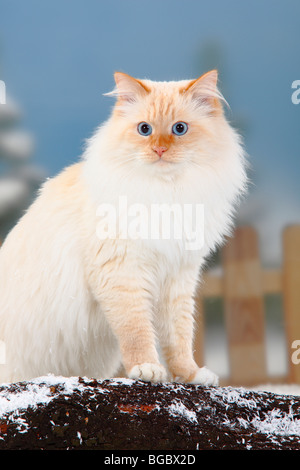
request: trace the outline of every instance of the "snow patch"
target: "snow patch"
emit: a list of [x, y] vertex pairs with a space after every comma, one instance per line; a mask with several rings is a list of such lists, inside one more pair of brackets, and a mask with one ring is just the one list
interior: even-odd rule
[[48, 376], [35, 379], [29, 382], [26, 390], [15, 393], [12, 393], [8, 390], [1, 393], [0, 400], [0, 417], [8, 413], [18, 410], [24, 410], [29, 407], [33, 407], [39, 404], [45, 403], [46, 404], [50, 402], [53, 398], [49, 387], [58, 385], [59, 384], [65, 386], [65, 393], [71, 393], [75, 387], [78, 387], [78, 379], [68, 379], [61, 377]]
[[[300, 419], [296, 419], [291, 408], [288, 413], [275, 408], [267, 412], [262, 416], [258, 414], [260, 406], [258, 402], [247, 396], [248, 391], [242, 388], [236, 389], [231, 389], [231, 387], [227, 387], [223, 388], [210, 389], [210, 395], [212, 399], [220, 400], [228, 409], [232, 403], [243, 409], [247, 408], [258, 412], [256, 416], [249, 421], [241, 417], [237, 417], [238, 424], [243, 428], [247, 429], [250, 426], [254, 427], [257, 432], [265, 434], [269, 436], [300, 436]], [[235, 425], [228, 419], [223, 422], [223, 424], [231, 427]], [[264, 386], [262, 391], [260, 386], [258, 391], [255, 393], [260, 393], [264, 396], [265, 389]]]
[[244, 388], [240, 388], [234, 389], [230, 387], [226, 387], [222, 388], [213, 388], [209, 390], [210, 395], [212, 399], [216, 398], [222, 400], [223, 403], [227, 405], [228, 409], [230, 405], [235, 404], [242, 408], [247, 408], [252, 410], [257, 407], [256, 401], [252, 398], [247, 397], [247, 392]]
[[46, 405], [54, 399], [56, 395], [50, 387], [54, 387], [58, 385], [64, 388], [59, 392], [67, 395], [72, 394], [75, 389], [77, 390], [81, 388], [78, 377], [72, 377], [68, 378], [59, 376], [48, 375], [34, 379], [27, 383], [26, 390], [22, 390], [12, 393], [11, 391], [10, 384], [6, 384], [7, 389], [2, 391], [0, 397], [0, 419], [11, 413], [12, 420], [18, 425], [19, 430], [26, 431], [27, 423], [19, 417], [19, 412], [30, 408], [34, 408], [42, 404]]
[[110, 380], [109, 384], [113, 386], [118, 385], [127, 385], [131, 386], [132, 384], [136, 382], [134, 379], [125, 378], [121, 377], [116, 377], [118, 378], [108, 379]]
[[174, 417], [182, 417], [193, 423], [197, 423], [197, 417], [196, 413], [188, 409], [183, 403], [178, 401], [174, 401], [167, 409], [170, 415]]
[[265, 419], [260, 419], [260, 417], [256, 417], [251, 421], [251, 425], [255, 427], [258, 432], [269, 435], [296, 436], [300, 436], [300, 419], [295, 419], [292, 413], [281, 413], [279, 409], [275, 409], [265, 414]]

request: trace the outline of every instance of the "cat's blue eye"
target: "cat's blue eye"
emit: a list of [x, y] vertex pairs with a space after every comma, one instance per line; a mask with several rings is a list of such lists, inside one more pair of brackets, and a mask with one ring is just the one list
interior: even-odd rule
[[143, 136], [148, 136], [152, 133], [152, 129], [151, 125], [145, 122], [142, 122], [138, 124], [138, 132]]
[[172, 126], [172, 130], [173, 134], [180, 136], [185, 134], [186, 133], [188, 129], [188, 125], [184, 122], [180, 122], [182, 121], [176, 123]]

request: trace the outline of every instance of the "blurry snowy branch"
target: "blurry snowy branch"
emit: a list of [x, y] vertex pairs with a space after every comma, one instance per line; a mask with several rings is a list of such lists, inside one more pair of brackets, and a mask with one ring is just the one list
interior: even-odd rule
[[22, 114], [18, 106], [14, 103], [8, 100], [7, 104], [0, 104], [0, 237], [3, 238], [6, 233], [22, 214], [31, 202], [36, 191], [45, 177], [44, 172], [31, 161], [34, 150], [34, 140], [32, 136], [21, 128]]

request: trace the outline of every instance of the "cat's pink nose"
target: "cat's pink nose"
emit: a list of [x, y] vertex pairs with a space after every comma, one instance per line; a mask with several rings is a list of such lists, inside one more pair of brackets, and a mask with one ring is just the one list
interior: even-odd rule
[[157, 153], [160, 158], [162, 157], [162, 154], [168, 150], [167, 147], [160, 146], [157, 146], [153, 147], [153, 150]]

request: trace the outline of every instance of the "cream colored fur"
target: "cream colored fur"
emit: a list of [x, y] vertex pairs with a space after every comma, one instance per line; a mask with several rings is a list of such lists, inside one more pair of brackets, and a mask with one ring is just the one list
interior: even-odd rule
[[[89, 141], [81, 161], [69, 167], [45, 183], [36, 200], [7, 237], [0, 251], [0, 338], [6, 345], [6, 363], [0, 366], [0, 382], [12, 382], [52, 373], [66, 376], [77, 375], [104, 378], [115, 376], [123, 364], [128, 377], [154, 381], [173, 380], [216, 385], [217, 377], [205, 368], [199, 368], [193, 358], [193, 297], [205, 259], [230, 231], [234, 209], [246, 183], [244, 155], [238, 136], [225, 119], [216, 85], [216, 72], [210, 72], [196, 81], [166, 82], [138, 81], [124, 74], [115, 74], [117, 102], [111, 116]], [[119, 195], [128, 197], [128, 204], [141, 203], [148, 208], [154, 203], [205, 204], [205, 245], [198, 251], [186, 250], [182, 240], [120, 239], [99, 239], [96, 232], [99, 221], [97, 210], [100, 204], [109, 203], [117, 206]], [[171, 124], [180, 120], [190, 124], [186, 136], [171, 136]], [[137, 124], [142, 121], [152, 122], [153, 134], [150, 138], [138, 135]], [[167, 145], [169, 149], [161, 160], [151, 148], [155, 143]]]

